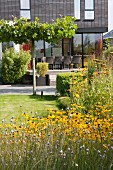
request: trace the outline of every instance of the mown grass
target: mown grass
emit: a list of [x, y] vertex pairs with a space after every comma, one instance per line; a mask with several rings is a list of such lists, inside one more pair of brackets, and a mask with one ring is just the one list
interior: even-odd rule
[[8, 121], [9, 121], [11, 117], [20, 117], [23, 112], [30, 114], [32, 116], [36, 115], [37, 113], [37, 116], [47, 116], [48, 112], [48, 109], [52, 108], [57, 109], [58, 109], [57, 106], [56, 97], [54, 96], [43, 96], [43, 98], [40, 97], [42, 96], [35, 95], [37, 96], [29, 95], [0, 95], [0, 121], [2, 121], [4, 119]]

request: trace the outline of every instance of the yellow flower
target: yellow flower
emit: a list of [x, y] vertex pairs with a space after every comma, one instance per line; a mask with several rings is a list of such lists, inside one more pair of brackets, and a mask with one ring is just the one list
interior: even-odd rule
[[75, 96], [77, 98], [81, 97], [79, 95], [79, 94], [76, 93]]

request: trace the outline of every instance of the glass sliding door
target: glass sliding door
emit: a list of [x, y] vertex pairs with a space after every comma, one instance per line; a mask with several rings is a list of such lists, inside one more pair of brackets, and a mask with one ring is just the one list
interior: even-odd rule
[[[75, 34], [73, 38], [73, 56], [74, 56], [72, 61], [73, 61], [73, 65], [75, 61], [74, 60], [80, 60], [79, 68], [80, 67], [82, 67], [82, 50], [83, 52], [82, 43], [82, 34]], [[76, 59], [74, 59], [75, 57]], [[77, 58], [78, 58], [79, 59], [77, 59]]]
[[98, 33], [98, 34], [93, 33], [95, 34], [83, 34], [83, 45], [84, 61], [84, 66], [87, 66], [88, 61], [95, 58], [95, 57], [97, 58], [101, 55], [102, 51], [102, 34]]
[[82, 34], [75, 34], [73, 38], [73, 55], [82, 55]]
[[51, 47], [52, 49], [51, 43], [49, 43], [45, 42], [45, 57], [50, 57], [52, 52]]
[[63, 56], [70, 56], [71, 54], [72, 49], [70, 48], [72, 48], [71, 45], [72, 39], [66, 38], [64, 39], [63, 40]]
[[52, 55], [55, 56], [62, 56], [62, 41], [61, 39], [58, 43], [54, 43], [52, 46]]
[[85, 67], [89, 64], [88, 63], [89, 60], [94, 58], [95, 56], [95, 34], [83, 34], [83, 45], [84, 59], [84, 65]]
[[97, 58], [102, 54], [102, 34], [100, 33], [85, 33], [81, 34], [75, 34], [73, 38], [73, 55], [81, 55], [82, 60], [81, 65], [81, 67], [86, 67], [88, 63], [88, 61], [92, 59]]
[[49, 57], [50, 56], [62, 56], [62, 41], [57, 42], [59, 43], [55, 43], [53, 44], [45, 42], [45, 56]]

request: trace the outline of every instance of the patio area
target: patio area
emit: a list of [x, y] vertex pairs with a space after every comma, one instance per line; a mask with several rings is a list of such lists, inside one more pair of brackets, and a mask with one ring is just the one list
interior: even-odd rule
[[[49, 77], [50, 81], [49, 86], [55, 86], [56, 84], [56, 78], [57, 74], [61, 73], [72, 72], [77, 72], [78, 70], [78, 68], [72, 68], [70, 69], [65, 69], [59, 70], [61, 69], [48, 70], [47, 75], [49, 75]], [[32, 80], [33, 71], [31, 70], [27, 70], [27, 73], [26, 74], [28, 78], [26, 81], [29, 85], [30, 80], [31, 82]]]

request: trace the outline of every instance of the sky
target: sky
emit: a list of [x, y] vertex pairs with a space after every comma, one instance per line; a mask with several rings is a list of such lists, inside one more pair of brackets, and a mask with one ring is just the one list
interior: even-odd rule
[[113, 30], [113, 0], [108, 0], [108, 31], [109, 31]]

